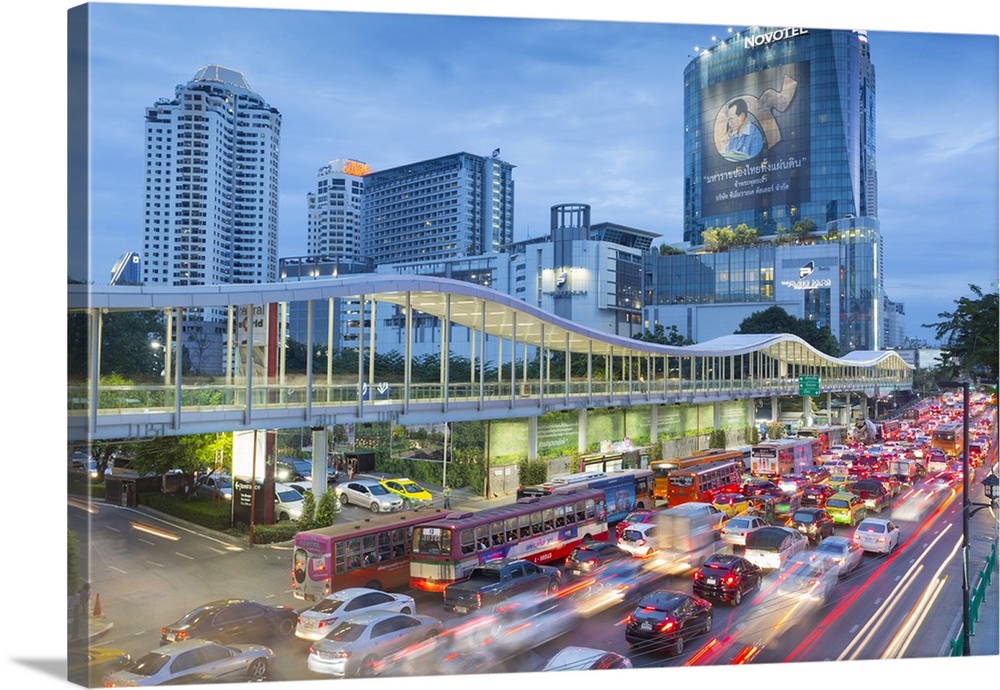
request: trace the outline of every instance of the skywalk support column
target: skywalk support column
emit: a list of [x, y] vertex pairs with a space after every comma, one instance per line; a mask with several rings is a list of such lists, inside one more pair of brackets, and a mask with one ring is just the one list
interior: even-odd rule
[[313, 478], [312, 489], [317, 502], [328, 489], [327, 481], [328, 449], [328, 435], [326, 427], [320, 426], [311, 427], [313, 452], [312, 461], [312, 474]]
[[538, 417], [533, 416], [528, 418], [528, 446], [527, 450], [528, 460], [537, 460], [538, 456]]
[[654, 404], [650, 408], [650, 442], [654, 444], [658, 442], [658, 415], [659, 405]]
[[721, 429], [721, 405], [719, 401], [715, 401], [713, 404], [713, 429]]
[[578, 410], [578, 453], [584, 453], [587, 448], [587, 433], [588, 411], [585, 407]]
[[813, 426], [813, 421], [811, 407], [811, 396], [802, 396], [803, 412], [804, 426], [809, 427]]

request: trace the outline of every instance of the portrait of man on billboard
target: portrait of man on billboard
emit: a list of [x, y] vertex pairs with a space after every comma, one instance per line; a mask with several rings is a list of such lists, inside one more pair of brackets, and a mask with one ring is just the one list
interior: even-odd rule
[[758, 156], [765, 147], [765, 142], [761, 129], [756, 120], [748, 110], [747, 103], [744, 98], [735, 98], [725, 108], [725, 119], [726, 125], [724, 134], [718, 144], [719, 151], [727, 160], [734, 161], [746, 160]]

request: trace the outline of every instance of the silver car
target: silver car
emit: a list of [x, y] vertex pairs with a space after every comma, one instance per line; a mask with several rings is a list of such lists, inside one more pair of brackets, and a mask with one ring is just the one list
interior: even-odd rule
[[190, 639], [162, 646], [142, 656], [123, 669], [105, 676], [104, 687], [124, 687], [187, 683], [204, 683], [226, 681], [258, 681], [266, 679], [269, 666], [274, 658], [273, 650], [265, 646], [253, 644], [223, 645], [202, 639]]
[[346, 506], [351, 504], [370, 509], [373, 513], [398, 511], [403, 509], [404, 505], [403, 499], [399, 496], [390, 492], [377, 481], [366, 479], [355, 479], [336, 486], [335, 492], [342, 505]]
[[310, 608], [300, 612], [295, 633], [298, 638], [313, 640], [321, 639], [342, 619], [363, 612], [375, 610], [384, 610], [408, 614], [414, 613], [416, 609], [414, 599], [408, 595], [400, 593], [390, 593], [379, 590], [362, 587], [353, 587], [334, 592], [324, 597]]
[[442, 623], [439, 619], [421, 615], [411, 615], [387, 611], [368, 611], [344, 619], [323, 638], [314, 642], [310, 648], [306, 666], [310, 671], [341, 677], [361, 677], [378, 675], [383, 660], [410, 645], [433, 638], [440, 634]]

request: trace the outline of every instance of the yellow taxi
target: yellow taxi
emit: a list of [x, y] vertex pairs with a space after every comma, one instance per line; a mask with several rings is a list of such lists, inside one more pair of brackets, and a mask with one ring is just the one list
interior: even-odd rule
[[867, 517], [867, 510], [864, 499], [854, 493], [842, 491], [829, 496], [824, 507], [836, 523], [854, 526]]
[[125, 650], [110, 648], [93, 648], [86, 646], [73, 646], [68, 649], [67, 670], [67, 677], [71, 682], [78, 683], [91, 687], [98, 687], [103, 685], [105, 676], [112, 672], [125, 668], [131, 661], [130, 655]]
[[750, 498], [742, 494], [732, 493], [726, 493], [715, 496], [712, 500], [712, 504], [726, 515], [727, 518], [731, 518], [748, 510]]
[[415, 507], [421, 505], [429, 505], [433, 499], [432, 494], [415, 482], [407, 478], [392, 478], [390, 479], [382, 479], [379, 483], [390, 492], [399, 496], [403, 499], [405, 504], [409, 507]]

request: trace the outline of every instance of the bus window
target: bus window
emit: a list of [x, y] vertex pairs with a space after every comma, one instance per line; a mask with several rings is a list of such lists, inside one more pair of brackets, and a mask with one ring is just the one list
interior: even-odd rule
[[335, 544], [335, 573], [340, 574], [346, 572], [346, 543], [342, 541]]
[[565, 507], [565, 519], [567, 524], [574, 524], [576, 521], [576, 513], [574, 504], [570, 504]]
[[526, 514], [518, 516], [519, 534], [520, 538], [525, 538], [531, 535], [530, 520], [530, 516]]
[[378, 548], [377, 555], [377, 561], [380, 562], [391, 560], [392, 533], [384, 532], [377, 535]]
[[586, 517], [591, 518], [595, 517], [596, 513], [596, 506], [595, 502], [591, 499], [587, 499], [585, 503], [586, 507]]
[[502, 545], [505, 541], [505, 537], [503, 525], [504, 524], [500, 521], [490, 523], [491, 543], [494, 546]]
[[476, 527], [476, 532], [477, 548], [484, 549], [488, 549], [490, 544], [488, 530], [488, 525], [480, 525]]
[[468, 555], [476, 551], [474, 534], [472, 529], [465, 529], [460, 531], [460, 537], [461, 553], [464, 555]]
[[558, 528], [565, 526], [564, 506], [557, 506], [555, 509], [555, 526]]
[[366, 565], [373, 565], [376, 561], [376, 539], [374, 534], [372, 534], [363, 536], [362, 547], [362, 562]]
[[586, 503], [583, 501], [578, 501], [576, 504], [576, 511], [577, 521], [582, 522], [586, 520]]
[[540, 534], [542, 531], [542, 515], [541, 511], [531, 512], [531, 516], [532, 534]]
[[517, 519], [512, 517], [504, 520], [504, 527], [507, 541], [516, 541], [518, 538]]
[[350, 571], [359, 568], [361, 564], [361, 542], [359, 538], [346, 539], [344, 543], [346, 551], [346, 556], [345, 565], [346, 571]]
[[419, 530], [416, 534], [413, 550], [416, 553], [447, 555], [451, 553], [451, 531], [447, 529], [428, 528]]

